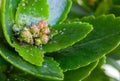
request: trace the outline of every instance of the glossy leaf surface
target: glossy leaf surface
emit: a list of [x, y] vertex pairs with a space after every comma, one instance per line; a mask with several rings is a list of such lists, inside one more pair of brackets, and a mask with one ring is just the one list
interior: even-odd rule
[[9, 62], [13, 65], [20, 69], [21, 69], [26, 72], [35, 76], [42, 78], [50, 79], [54, 80], [52, 79], [57, 80], [62, 80], [63, 78], [62, 70], [60, 68], [58, 63], [56, 62], [51, 58], [45, 58], [45, 61], [44, 61], [42, 66], [35, 66], [27, 62], [21, 58], [20, 57], [13, 49], [10, 48], [12, 47], [10, 47], [5, 43], [1, 41], [0, 50], [0, 54], [5, 60]]
[[47, 20], [49, 16], [49, 7], [47, 3], [47, 0], [21, 0], [21, 2], [19, 4], [16, 14], [16, 23], [19, 27], [20, 25], [24, 26], [25, 25], [30, 26], [31, 24], [35, 24], [41, 20]]
[[46, 52], [50, 52], [57, 51], [61, 49], [65, 48], [72, 45], [86, 37], [92, 30], [93, 29], [91, 25], [87, 23], [77, 22], [76, 23], [72, 23], [60, 24], [55, 25], [51, 28], [58, 31], [58, 34], [53, 37], [50, 42], [48, 42], [44, 47], [43, 45], [43, 50]]
[[24, 46], [26, 45], [21, 45], [15, 42], [13, 43], [16, 51], [16, 53], [17, 51], [19, 55], [24, 59], [32, 64], [39, 66], [41, 66], [44, 60], [44, 53], [45, 52], [41, 51], [42, 50], [38, 48], [31, 45], [28, 45]]
[[100, 69], [95, 69], [91, 74], [90, 76], [83, 80], [84, 81], [111, 81], [109, 77], [104, 73], [104, 70]]
[[[66, 49], [62, 50], [57, 53], [56, 53], [55, 57], [57, 61], [61, 64], [61, 66], [64, 70], [71, 69], [75, 69], [86, 65], [98, 59], [99, 58], [100, 58], [106, 54], [107, 54], [117, 47], [120, 43], [120, 31], [119, 33], [120, 27], [120, 19], [119, 17], [115, 18], [113, 15], [109, 15], [107, 16], [101, 16], [96, 18], [92, 17], [83, 18], [81, 21], [88, 22], [93, 25], [94, 29], [85, 39], [74, 45]], [[108, 30], [109, 28], [109, 32]]]
[[76, 70], [72, 70], [67, 72], [65, 72], [65, 77], [64, 81], [78, 81], [82, 80], [87, 77], [96, 66], [98, 62], [99, 61], [92, 63], [86, 66], [80, 68]]
[[12, 46], [12, 41], [11, 43], [13, 35], [12, 27], [15, 22], [14, 20], [17, 6], [19, 5], [17, 4], [21, 1], [19, 0], [2, 0], [1, 14], [1, 20], [2, 24], [3, 32], [8, 43]]

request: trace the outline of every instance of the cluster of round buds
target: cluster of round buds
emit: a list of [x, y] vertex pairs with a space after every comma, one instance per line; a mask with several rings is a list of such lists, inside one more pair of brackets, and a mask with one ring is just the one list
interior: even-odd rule
[[45, 44], [49, 41], [50, 37], [49, 39], [50, 30], [46, 21], [44, 20], [39, 21], [36, 25], [32, 25], [32, 26], [28, 28], [24, 28], [20, 33], [20, 35], [19, 40], [22, 41], [23, 41], [29, 44], [36, 45], [38, 46], [42, 44]]

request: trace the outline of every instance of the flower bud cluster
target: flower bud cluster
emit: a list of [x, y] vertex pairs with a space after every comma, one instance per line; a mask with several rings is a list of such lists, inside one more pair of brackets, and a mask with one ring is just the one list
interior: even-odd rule
[[26, 43], [38, 46], [42, 44], [46, 44], [49, 40], [50, 39], [49, 34], [50, 34], [50, 30], [46, 21], [44, 20], [39, 21], [36, 25], [34, 25], [30, 26], [32, 27], [26, 28], [28, 27], [23, 28], [23, 30], [21, 30], [19, 36], [19, 40]]

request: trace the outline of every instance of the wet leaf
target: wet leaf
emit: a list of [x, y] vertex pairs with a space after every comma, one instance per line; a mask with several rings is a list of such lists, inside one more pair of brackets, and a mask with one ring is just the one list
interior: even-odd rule
[[28, 45], [24, 46], [26, 45], [21, 45], [15, 42], [14, 43], [13, 42], [15, 49], [22, 58], [27, 61], [31, 63], [32, 64], [39, 66], [41, 66], [44, 60], [44, 52], [42, 51], [40, 51], [42, 50], [36, 47], [31, 45]]
[[6, 75], [4, 73], [0, 73], [0, 80], [2, 81], [6, 81], [7, 79]]
[[65, 76], [64, 81], [78, 81], [82, 80], [88, 76], [89, 74], [90, 76], [91, 71], [95, 68], [98, 62], [99, 61], [92, 63], [86, 66], [80, 68], [76, 70], [72, 70], [67, 72], [65, 72]]
[[20, 25], [24, 26], [25, 25], [30, 26], [31, 24], [35, 24], [41, 20], [47, 20], [49, 16], [49, 7], [47, 1], [48, 0], [21, 0], [21, 2], [19, 4], [18, 8], [16, 12], [16, 18], [15, 18], [17, 26], [22, 26]]
[[46, 51], [44, 52], [50, 52], [57, 51], [61, 49], [65, 48], [69, 46], [73, 46], [72, 45], [86, 37], [92, 30], [93, 29], [91, 25], [87, 23], [77, 22], [76, 23], [72, 23], [60, 24], [55, 25], [51, 28], [58, 31], [58, 34], [53, 37], [50, 42], [48, 42], [44, 47], [43, 45], [43, 49]]
[[102, 14], [107, 14], [111, 8], [112, 6], [112, 0], [105, 0], [101, 1], [101, 2], [98, 6], [95, 12], [95, 16], [104, 15]]
[[0, 73], [5, 72], [7, 69], [8, 64], [0, 55]]
[[99, 59], [99, 64], [98, 62], [97, 68], [102, 68], [102, 67], [106, 62], [106, 56], [103, 56], [103, 57]]
[[[112, 66], [120, 72], [120, 67], [119, 69], [120, 65], [116, 62], [118, 61], [113, 58], [108, 57], [107, 60], [107, 64], [111, 65]], [[120, 57], [119, 55], [119, 59], [120, 61]]]
[[114, 5], [109, 12], [110, 13], [114, 14], [116, 16], [120, 16], [120, 12], [119, 14], [120, 10], [120, 5], [116, 6], [117, 5]]
[[34, 75], [32, 76], [36, 76], [42, 79], [44, 78], [45, 79], [58, 80], [62, 80], [63, 78], [63, 74], [61, 68], [60, 68], [58, 63], [51, 58], [47, 58], [47, 57], [45, 58], [42, 66], [36, 66], [29, 63], [24, 60], [25, 59], [20, 58], [20, 56], [12, 49], [7, 44], [2, 41], [1, 40], [0, 49], [0, 55], [7, 61], [16, 67], [28, 73]]
[[60, 51], [56, 53], [56, 55], [54, 56], [56, 60], [60, 63], [61, 67], [65, 70], [70, 69], [68, 70], [73, 69], [75, 69], [86, 65], [98, 59], [99, 58], [100, 58], [106, 54], [107, 54], [116, 48], [120, 43], [120, 31], [119, 33], [120, 27], [120, 18], [118, 17], [115, 18], [114, 15], [109, 15], [107, 16], [101, 16], [96, 18], [92, 17], [83, 18], [81, 21], [88, 22], [93, 25], [94, 29], [87, 37], [78, 43], [70, 47]]
[[111, 81], [109, 77], [104, 73], [104, 70], [100, 69], [95, 69], [91, 74], [90, 76], [83, 80], [84, 81]]
[[12, 27], [15, 22], [14, 20], [17, 6], [19, 5], [17, 4], [21, 1], [19, 0], [2, 0], [2, 2], [1, 15], [2, 28], [3, 28], [4, 35], [8, 43], [12, 46], [13, 33], [12, 28]]

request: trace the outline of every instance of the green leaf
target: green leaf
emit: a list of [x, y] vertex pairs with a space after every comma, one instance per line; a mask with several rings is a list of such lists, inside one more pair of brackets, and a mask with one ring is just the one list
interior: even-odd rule
[[[20, 56], [21, 56], [26, 60], [31, 63], [36, 65], [40, 65], [38, 66], [42, 65], [43, 59], [43, 52], [39, 51], [39, 49], [32, 46], [27, 46], [27, 47], [23, 49], [23, 46], [16, 44], [16, 45], [12, 43], [13, 36], [13, 32], [12, 29], [14, 22], [15, 24], [14, 19], [15, 17], [14, 16], [16, 12], [16, 7], [17, 9], [18, 4], [20, 1], [18, 0], [15, 1], [11, 0], [13, 1], [7, 0], [9, 1], [3, 0], [2, 3], [2, 9], [3, 7], [2, 14], [2, 21], [3, 29], [5, 36], [5, 37], [7, 41], [11, 46], [16, 48], [16, 51], [18, 51]], [[27, 6], [24, 7], [29, 10], [29, 8], [33, 8], [36, 9], [40, 8], [40, 6], [42, 6], [45, 8], [47, 8], [47, 9], [42, 9], [48, 14], [48, 10], [47, 10], [48, 8], [48, 5], [46, 0], [42, 1], [42, 4], [41, 2], [41, 0], [37, 2], [33, 3], [31, 2], [35, 1], [33, 0], [29, 2], [29, 5], [26, 3]], [[23, 3], [25, 1], [25, 2], [28, 0], [24, 0], [24, 1], [22, 0], [23, 2], [21, 2], [19, 6], [18, 8], [17, 15], [18, 16], [26, 14], [28, 14], [27, 11], [28, 10], [24, 11], [25, 10], [21, 8], [25, 6], [21, 6], [20, 5], [25, 4]], [[37, 15], [37, 17], [39, 16], [43, 16], [41, 14], [43, 14], [43, 12], [40, 14], [39, 13], [41, 12], [36, 12], [34, 15], [34, 16]], [[41, 5], [38, 7], [37, 6], [39, 3], [41, 4], [43, 5]], [[31, 5], [34, 4], [34, 6], [35, 6], [38, 8], [35, 8]], [[44, 15], [47, 17], [45, 14]], [[28, 16], [30, 15], [26, 15]], [[33, 21], [35, 21], [34, 19]], [[44, 7], [45, 6], [47, 7]], [[25, 13], [22, 13], [23, 12]], [[29, 51], [26, 51], [27, 50]], [[29, 53], [26, 53], [27, 52]], [[34, 56], [31, 56], [32, 55]]]
[[[100, 0], [95, 1], [83, 0], [79, 1], [81, 0], [77, 0], [77, 3], [84, 9], [88, 12], [90, 12], [94, 10], [94, 6], [98, 4], [95, 3], [99, 1]], [[82, 2], [82, 3], [81, 4], [81, 2]], [[91, 2], [92, 2], [92, 3], [91, 4]]]
[[111, 58], [115, 60], [120, 60], [120, 47], [119, 45], [116, 49], [111, 52], [110, 53], [110, 54], [106, 57]]
[[92, 72], [90, 76], [83, 80], [84, 81], [111, 81], [109, 77], [104, 73], [104, 70], [100, 69], [96, 68], [98, 69], [96, 69]]
[[20, 0], [2, 0], [1, 11], [1, 19], [3, 31], [6, 39], [8, 43], [12, 46], [12, 42], [11, 41], [13, 36], [11, 35], [13, 35], [12, 28], [12, 27], [14, 23], [14, 21], [16, 9]]
[[49, 16], [49, 7], [47, 1], [48, 0], [21, 0], [21, 2], [19, 4], [16, 14], [16, 19], [15, 17], [16, 23], [19, 27], [19, 25], [25, 26], [23, 25], [31, 26], [31, 24], [35, 24], [41, 20], [47, 20]]
[[9, 81], [44, 81], [39, 78], [31, 75], [13, 66], [11, 66], [8, 68], [12, 67], [12, 69], [8, 72], [10, 73], [5, 75], [7, 75], [7, 79], [9, 79]]
[[16, 50], [19, 54], [21, 56], [27, 61], [31, 63], [39, 66], [42, 65], [44, 53], [46, 52], [50, 52], [57, 51], [61, 49], [65, 48], [72, 45], [86, 37], [88, 33], [92, 30], [92, 26], [87, 23], [79, 23], [75, 22], [77, 23], [63, 24], [55, 25], [51, 28], [58, 31], [58, 34], [53, 37], [50, 42], [49, 42], [41, 48], [37, 48], [37, 47], [30, 45], [26, 45], [28, 46], [23, 45], [23, 46], [15, 42], [13, 43], [15, 44], [13, 44]]
[[78, 81], [82, 80], [87, 77], [96, 66], [98, 62], [99, 61], [92, 63], [86, 66], [80, 68], [76, 70], [74, 70], [68, 71], [64, 73], [65, 75], [64, 81]]
[[98, 6], [95, 12], [96, 17], [97, 16], [102, 15], [108, 13], [112, 6], [112, 0], [103, 0]]
[[15, 48], [15, 49], [22, 58], [27, 61], [31, 63], [32, 64], [36, 65], [41, 66], [44, 60], [44, 52], [40, 49], [34, 46], [30, 45], [24, 46], [26, 45], [21, 45], [15, 42], [13, 44]]
[[102, 68], [102, 65], [106, 63], [106, 56], [103, 56], [103, 57], [99, 59], [99, 64], [98, 62], [97, 68]]
[[[0, 0], [0, 14], [1, 16], [1, 11], [2, 3], [1, 5], [2, 1], [3, 0]], [[1, 22], [1, 18], [0, 20]]]
[[107, 55], [110, 56], [112, 59], [112, 57], [117, 60], [119, 60], [120, 58], [120, 44], [116, 49], [109, 53], [111, 54]]
[[61, 49], [65, 48], [69, 46], [73, 46], [72, 45], [86, 37], [91, 31], [93, 29], [91, 25], [87, 23], [77, 22], [76, 23], [72, 23], [60, 24], [55, 25], [51, 28], [58, 31], [58, 34], [53, 37], [50, 42], [48, 42], [44, 47], [43, 45], [43, 49], [47, 52], [50, 52], [57, 51]]
[[81, 18], [87, 15], [91, 15], [91, 13], [89, 13], [78, 4], [77, 3], [73, 3], [71, 9], [71, 10], [68, 16], [68, 19], [71, 20], [75, 19], [78, 20], [78, 18]]
[[9, 81], [30, 81], [32, 80], [26, 79], [26, 78], [15, 75], [12, 75], [9, 79], [8, 77]]
[[106, 54], [107, 54], [116, 48], [120, 43], [120, 18], [118, 17], [115, 18], [114, 15], [109, 15], [107, 16], [101, 16], [96, 18], [92, 17], [86, 17], [81, 20], [81, 21], [88, 22], [93, 25], [94, 29], [87, 37], [78, 43], [70, 47], [60, 51], [56, 53], [55, 58], [60, 64], [62, 68], [62, 69], [66, 70], [75, 69], [86, 65], [98, 59], [99, 58], [100, 58]]
[[4, 73], [0, 73], [0, 80], [2, 81], [6, 81], [7, 79], [5, 74]]
[[120, 5], [116, 6], [115, 4], [111, 9], [109, 13], [111, 13], [115, 15], [116, 16], [120, 16], [120, 12], [119, 14], [120, 10]]
[[120, 1], [118, 0], [112, 0], [115, 6], [116, 5], [120, 5]]
[[8, 64], [0, 55], [0, 73], [3, 72], [5, 72], [7, 68]]
[[1, 2], [3, 1], [0, 0], [0, 11], [1, 9]]
[[[37, 48], [34, 47], [33, 46], [31, 47], [31, 46], [26, 46], [26, 47], [24, 47], [18, 44], [15, 44], [15, 41], [14, 44], [11, 42], [13, 38], [13, 32], [12, 32], [12, 27], [14, 22], [14, 16], [15, 14], [14, 14], [16, 10], [15, 9], [16, 9], [17, 5], [16, 6], [13, 6], [11, 7], [12, 8], [12, 10], [9, 10], [9, 6], [13, 5], [15, 3], [15, 4], [18, 4], [18, 2], [14, 2], [14, 1], [10, 2], [8, 1], [5, 3], [5, 1], [2, 2], [4, 3], [5, 9], [4, 9], [6, 12], [9, 12], [10, 11], [11, 13], [5, 13], [5, 14], [3, 13], [4, 15], [3, 15], [3, 19], [5, 19], [5, 20], [3, 20], [3, 23], [2, 24], [4, 24], [3, 29], [4, 29], [4, 34], [5, 34], [5, 36], [9, 44], [13, 47], [15, 47], [16, 51], [19, 53], [20, 56], [22, 56], [25, 60], [33, 64], [38, 65], [40, 66], [42, 63], [43, 62], [43, 54], [44, 52], [43, 51], [41, 52], [41, 50]], [[60, 34], [53, 38], [53, 41], [50, 42], [50, 43], [48, 43], [48, 45], [45, 45], [45, 47], [43, 47], [44, 48], [43, 50], [45, 50], [46, 52], [52, 52], [52, 51], [56, 51], [62, 48], [68, 47], [68, 46], [73, 45], [75, 42], [77, 42], [87, 36], [86, 35], [93, 29], [91, 27], [88, 27], [88, 25], [87, 24], [85, 24], [86, 25], [86, 27], [82, 24], [81, 25], [78, 25], [76, 24], [75, 25], [73, 24], [73, 27], [71, 27], [72, 26], [72, 24], [66, 24], [66, 26], [70, 26], [70, 27], [68, 27], [66, 28], [65, 33], [64, 32], [61, 32], [65, 34], [63, 35]], [[31, 8], [34, 9], [34, 7], [31, 6], [34, 4], [35, 7], [37, 7], [35, 10], [35, 12], [37, 12], [37, 13], [33, 14], [33, 18], [35, 16], [36, 17], [37, 14], [37, 18], [39, 16], [41, 17], [42, 15], [41, 14], [45, 15], [46, 16], [46, 14], [44, 14], [44, 11], [43, 11], [43, 13], [40, 14], [38, 14], [38, 12], [40, 13], [41, 10], [39, 11], [39, 9], [38, 9], [39, 7], [37, 7], [38, 4], [40, 6], [40, 8], [43, 8], [41, 7], [42, 5], [45, 5], [43, 7], [46, 6], [45, 8], [47, 8], [42, 10], [46, 10], [46, 12], [45, 13], [47, 13], [48, 10], [47, 10], [48, 6], [46, 6], [47, 4], [46, 0], [42, 1], [42, 3], [39, 2], [33, 2], [34, 0], [31, 1], [29, 2], [27, 0], [21, 1], [19, 5], [18, 9], [16, 14], [16, 18], [19, 20], [19, 22], [21, 22], [21, 19], [18, 18], [24, 18], [22, 16], [26, 14], [28, 16], [29, 16], [31, 11], [28, 10], [31, 9]], [[68, 34], [70, 34], [71, 32], [73, 32], [73, 27], [74, 27], [75, 31], [77, 31], [74, 34], [72, 34], [73, 37], [71, 37], [69, 36], [69, 38], [65, 36], [68, 36]], [[13, 18], [12, 18], [12, 20], [6, 19], [6, 17], [11, 17], [11, 14]], [[59, 25], [57, 26], [57, 25], [53, 27], [53, 28], [57, 29], [57, 27], [60, 27], [61, 25]], [[58, 28], [59, 32], [60, 30], [63, 30], [64, 27]], [[83, 31], [83, 33], [80, 34], [78, 34], [79, 32]], [[57, 43], [53, 43], [51, 44], [51, 42], [55, 42], [56, 41]], [[71, 30], [69, 30], [67, 28], [69, 28], [70, 29], [70, 27], [71, 27]], [[66, 40], [65, 41], [64, 40], [61, 40], [61, 38]], [[81, 26], [81, 27], [79, 27], [79, 29], [77, 29], [78, 28], [78, 26]], [[36, 21], [31, 19], [31, 20], [36, 22]], [[35, 50], [30, 50], [31, 48]], [[26, 18], [29, 20], [29, 17]], [[28, 23], [26, 23], [27, 22], [27, 19], [26, 22], [25, 22], [26, 24]], [[74, 26], [76, 26], [76, 30]], [[68, 42], [68, 40], [72, 40]], [[57, 47], [53, 47], [53, 45]], [[33, 61], [33, 59], [37, 59]], [[29, 3], [26, 3], [26, 1]], [[9, 6], [6, 5], [9, 4]], [[10, 23], [10, 25], [7, 24]], [[67, 40], [65, 38], [68, 38]], [[31, 53], [33, 56], [31, 56]], [[42, 4], [41, 6], [40, 4]], [[24, 8], [26, 9], [24, 10]], [[38, 11], [36, 11], [37, 9]], [[58, 45], [57, 43], [59, 43]], [[21, 16], [21, 17], [18, 16]], [[43, 4], [43, 3], [45, 3]], [[9, 20], [9, 22], [8, 21]], [[20, 24], [18, 23], [18, 24]], [[67, 34], [67, 33], [69, 33]], [[62, 36], [60, 37], [60, 36]], [[65, 45], [65, 44], [67, 44]], [[40, 0], [41, 1], [41, 0]], [[33, 3], [32, 2], [33, 2]], [[8, 9], [7, 9], [8, 8]], [[28, 15], [27, 14], [28, 14]], [[30, 24], [29, 24], [30, 25]], [[7, 26], [8, 25], [8, 26]], [[63, 25], [64, 26], [64, 25]], [[71, 25], [71, 26], [70, 26]], [[83, 25], [83, 26], [82, 26]], [[83, 28], [82, 28], [83, 27]], [[7, 30], [7, 31], [6, 31]], [[80, 30], [80, 31], [79, 30]], [[52, 46], [52, 47], [51, 46]], [[53, 48], [52, 48], [53, 47]], [[40, 51], [39, 51], [40, 50]], [[28, 52], [29, 51], [29, 52]], [[38, 52], [38, 53], [37, 53]], [[34, 55], [33, 55], [34, 54]]]
[[45, 79], [58, 80], [62, 80], [63, 78], [63, 74], [61, 68], [60, 68], [58, 63], [51, 58], [45, 58], [42, 66], [35, 66], [27, 62], [21, 58], [20, 57], [13, 49], [10, 49], [12, 48], [7, 45], [9, 44], [7, 44], [2, 41], [1, 40], [0, 49], [0, 55], [7, 61], [16, 67], [28, 73], [34, 75], [32, 76], [36, 76], [42, 79], [43, 79], [47, 78]]
[[[108, 57], [107, 60], [107, 64], [111, 65], [112, 66], [118, 70], [120, 73], [120, 65], [116, 62], [118, 61], [112, 58]], [[120, 56], [119, 55], [119, 57], [120, 57]], [[120, 61], [120, 58], [119, 59]]]
[[53, 1], [49, 0], [48, 1], [48, 2], [50, 6], [50, 16], [48, 20], [48, 23], [51, 25], [55, 25], [53, 24], [59, 23], [66, 19], [67, 15], [70, 10], [71, 4], [72, 6], [72, 1], [70, 0], [59, 0], [61, 1], [57, 0], [51, 0]]

